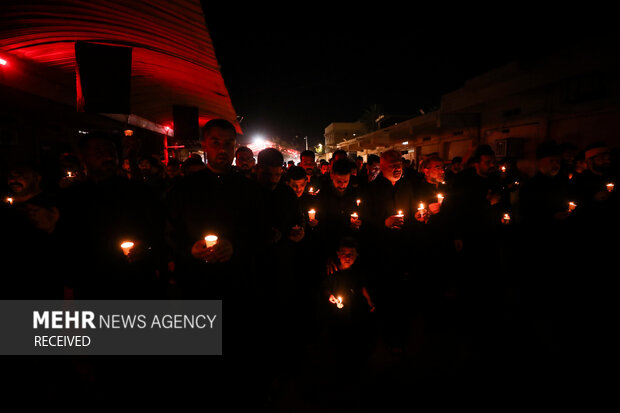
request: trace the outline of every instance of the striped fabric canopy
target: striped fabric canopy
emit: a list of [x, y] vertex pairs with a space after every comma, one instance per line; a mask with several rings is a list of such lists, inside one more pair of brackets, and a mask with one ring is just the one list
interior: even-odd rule
[[113, 1], [53, 0], [40, 1], [4, 0], [0, 6], [0, 57], [8, 61], [13, 57], [62, 74], [62, 82], [75, 91], [75, 42], [80, 41], [132, 48], [131, 107], [132, 114], [162, 125], [173, 123], [172, 106], [177, 105], [198, 107], [201, 127], [208, 119], [219, 117], [232, 121], [240, 131], [233, 106], [219, 68], [211, 38], [206, 27], [203, 11], [199, 0], [117, 0]]

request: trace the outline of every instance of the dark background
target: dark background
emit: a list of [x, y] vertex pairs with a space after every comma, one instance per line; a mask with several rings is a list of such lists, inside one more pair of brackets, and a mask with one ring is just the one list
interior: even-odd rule
[[386, 114], [412, 116], [439, 108], [441, 95], [462, 87], [466, 80], [513, 61], [541, 57], [570, 46], [584, 37], [605, 35], [608, 30], [603, 21], [589, 20], [585, 11], [563, 10], [557, 13], [541, 14], [541, 10], [502, 11], [469, 7], [461, 10], [445, 4], [441, 8], [400, 3], [400, 8], [385, 2], [352, 8], [331, 10], [335, 6], [309, 10], [290, 4], [277, 8], [231, 4], [214, 4], [203, 0], [206, 22], [232, 103], [238, 115], [243, 117], [241, 125], [246, 136], [260, 133], [266, 136], [276, 136], [300, 147], [304, 145], [303, 137], [308, 136], [310, 146], [322, 142], [324, 130], [331, 122], [354, 122], [374, 105], [379, 105]]

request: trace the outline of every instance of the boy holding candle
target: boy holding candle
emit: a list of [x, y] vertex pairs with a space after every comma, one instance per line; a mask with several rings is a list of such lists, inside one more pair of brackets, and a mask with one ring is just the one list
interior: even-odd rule
[[327, 276], [324, 282], [320, 306], [325, 310], [327, 336], [332, 348], [339, 360], [354, 362], [361, 361], [370, 354], [372, 347], [371, 313], [375, 312], [375, 306], [367, 288], [368, 279], [363, 266], [357, 263], [359, 247], [357, 241], [350, 237], [345, 237], [340, 240], [336, 253], [337, 257], [337, 270]]

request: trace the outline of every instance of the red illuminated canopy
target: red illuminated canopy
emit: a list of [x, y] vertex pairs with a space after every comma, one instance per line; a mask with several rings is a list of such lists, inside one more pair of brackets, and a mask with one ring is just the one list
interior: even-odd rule
[[[180, 105], [198, 107], [201, 126], [210, 118], [224, 118], [234, 123], [240, 131], [235, 112], [219, 68], [211, 38], [208, 32], [199, 0], [181, 0], [177, 1], [159, 0], [144, 1], [138, 0], [91, 2], [77, 0], [34, 2], [6, 0], [0, 4], [0, 58], [8, 61], [12, 58], [60, 73], [59, 82], [75, 93], [75, 42], [81, 41], [132, 48], [131, 89], [131, 114], [161, 125], [173, 124], [172, 105]], [[21, 83], [12, 74], [6, 74], [0, 81], [18, 88]], [[7, 64], [1, 70], [8, 71], [11, 65]]]

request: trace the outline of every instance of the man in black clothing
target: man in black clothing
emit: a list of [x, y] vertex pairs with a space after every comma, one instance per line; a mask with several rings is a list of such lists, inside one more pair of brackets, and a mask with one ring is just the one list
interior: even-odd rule
[[305, 172], [307, 178], [307, 182], [306, 189], [309, 192], [312, 187], [312, 193], [316, 194], [321, 188], [321, 182], [320, 175], [317, 175], [316, 170], [315, 153], [310, 150], [303, 150], [300, 155], [300, 162], [299, 166], [303, 168]]
[[339, 239], [345, 235], [358, 236], [358, 232], [361, 226], [364, 216], [357, 212], [359, 219], [352, 220], [351, 216], [357, 209], [356, 201], [357, 197], [357, 192], [349, 184], [351, 173], [352, 162], [345, 158], [333, 162], [331, 172], [329, 176], [329, 185], [325, 185], [317, 196], [317, 203], [318, 207], [316, 215], [319, 222], [318, 228], [323, 244], [323, 257], [335, 250]]
[[436, 305], [443, 295], [456, 269], [451, 265], [454, 261], [453, 242], [449, 229], [449, 216], [453, 201], [450, 191], [444, 183], [445, 176], [444, 163], [442, 159], [435, 155], [424, 160], [421, 166], [423, 177], [413, 189], [413, 207], [415, 211], [412, 233], [412, 247], [424, 258], [417, 263], [416, 282], [419, 299], [426, 305]]
[[[7, 176], [8, 193], [0, 206], [0, 225], [2, 229], [2, 237], [0, 237], [0, 255], [3, 265], [3, 285], [0, 296], [5, 299], [63, 299], [63, 280], [61, 276], [64, 270], [57, 250], [59, 246], [55, 232], [56, 225], [59, 219], [59, 212], [55, 198], [42, 190], [42, 177], [36, 168], [29, 164], [20, 164], [11, 168]], [[32, 259], [33, 247], [36, 251], [36, 259]]]
[[[154, 299], [163, 297], [163, 286], [161, 277], [165, 268], [166, 249], [163, 240], [163, 209], [158, 197], [150, 187], [137, 180], [130, 180], [120, 174], [116, 147], [112, 137], [106, 133], [92, 132], [80, 140], [80, 157], [86, 176], [85, 181], [64, 190], [59, 197], [60, 218], [57, 227], [67, 265], [66, 272], [69, 276], [76, 299], [136, 299], [149, 298]], [[126, 241], [134, 242], [131, 251], [126, 255], [120, 245]]]
[[[269, 380], [256, 354], [263, 354], [273, 343], [269, 340], [255, 340], [261, 325], [250, 315], [261, 303], [263, 289], [256, 268], [257, 259], [267, 251], [269, 228], [262, 224], [266, 221], [258, 184], [233, 170], [232, 165], [237, 134], [234, 125], [224, 119], [212, 119], [202, 129], [202, 147], [207, 156], [207, 167], [185, 178], [183, 182], [168, 194], [168, 240], [172, 248], [175, 265], [174, 278], [179, 290], [179, 299], [222, 299], [226, 322], [223, 344], [224, 357], [191, 359], [182, 363], [174, 359], [174, 367], [179, 369], [177, 387], [196, 386], [209, 390], [209, 398], [232, 396], [225, 390], [263, 393]], [[205, 236], [209, 234], [217, 235], [218, 239], [214, 246], [206, 247]], [[212, 375], [200, 375], [197, 385], [194, 369], [212, 371]]]
[[[217, 119], [207, 123], [203, 129], [202, 145], [207, 157], [207, 167], [189, 176], [168, 194], [167, 202], [168, 212], [168, 239], [174, 255], [175, 273], [182, 296], [188, 298], [219, 299], [236, 294], [241, 289], [245, 290], [253, 285], [252, 262], [266, 241], [267, 233], [262, 224], [262, 206], [256, 202], [259, 193], [257, 184], [232, 169], [236, 136], [234, 126], [225, 120]], [[218, 237], [217, 243], [208, 249], [204, 237], [211, 234]]]
[[400, 153], [394, 149], [381, 153], [380, 164], [381, 173], [367, 187], [362, 197], [363, 203], [362, 216], [366, 218], [367, 223], [366, 250], [362, 253], [369, 258], [369, 262], [372, 266], [372, 273], [377, 275], [369, 281], [369, 289], [376, 297], [377, 308], [381, 308], [381, 319], [385, 327], [387, 344], [396, 351], [401, 351], [410, 319], [413, 301], [410, 295], [410, 278], [412, 267], [411, 263], [415, 256], [410, 244], [411, 226], [414, 216], [411, 210], [412, 200], [412, 188], [409, 183], [402, 181], [402, 163]]
[[237, 149], [235, 154], [236, 166], [236, 171], [249, 178], [253, 178], [253, 175], [255, 175], [255, 161], [253, 153], [251, 149], [245, 146], [242, 146]]

